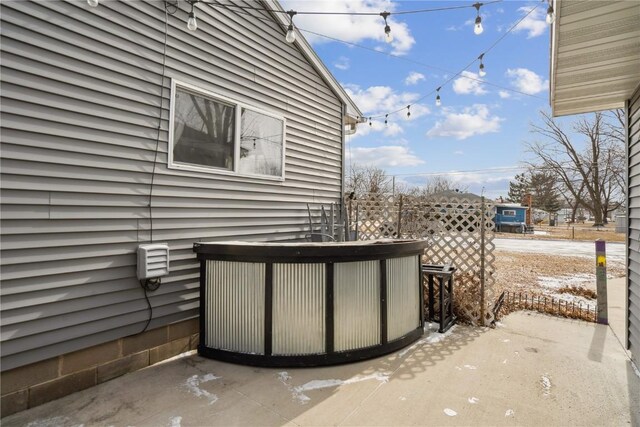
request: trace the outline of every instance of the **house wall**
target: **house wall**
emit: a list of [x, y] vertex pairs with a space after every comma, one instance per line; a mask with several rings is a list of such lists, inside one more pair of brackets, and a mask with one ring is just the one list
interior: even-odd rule
[[635, 360], [639, 361], [640, 351], [640, 87], [639, 85], [634, 94], [627, 103], [628, 147], [628, 240], [628, 321], [627, 344]]
[[[149, 330], [197, 316], [199, 269], [191, 247], [194, 242], [212, 240], [284, 240], [304, 237], [306, 229], [306, 204], [340, 201], [342, 170], [342, 103], [294, 44], [284, 42], [284, 32], [266, 12], [232, 10], [200, 3], [197, 7], [198, 31], [188, 31], [186, 9], [167, 15], [166, 61], [163, 57], [165, 34], [164, 1], [101, 2], [96, 9], [81, 1], [1, 2], [2, 50], [2, 259], [2, 374], [18, 367], [141, 333], [150, 314], [136, 274], [136, 247], [149, 241], [152, 226], [154, 241], [170, 243], [171, 271], [157, 291], [149, 293], [153, 314]], [[167, 169], [167, 149], [171, 78], [283, 115], [287, 122], [285, 182]]]
[[[513, 208], [501, 207], [497, 207], [496, 219], [496, 223], [525, 223], [525, 209]], [[503, 214], [504, 210], [515, 210], [515, 216], [504, 216]]]

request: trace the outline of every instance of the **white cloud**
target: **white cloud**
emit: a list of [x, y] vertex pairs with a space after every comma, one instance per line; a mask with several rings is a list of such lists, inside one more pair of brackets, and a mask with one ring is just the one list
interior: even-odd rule
[[462, 112], [457, 113], [452, 109], [445, 109], [445, 117], [444, 121], [439, 121], [425, 134], [429, 137], [452, 137], [461, 140], [469, 138], [471, 136], [498, 132], [500, 129], [500, 124], [504, 119], [497, 116], [491, 116], [488, 107], [483, 104], [476, 104], [470, 107], [464, 108]]
[[514, 69], [508, 69], [506, 72], [506, 76], [512, 78], [511, 84], [522, 92], [532, 95], [547, 90], [549, 84], [549, 80], [543, 80], [542, 76], [539, 75], [532, 71], [525, 68], [518, 68]]
[[409, 74], [405, 79], [404, 81], [405, 85], [413, 85], [417, 84], [420, 80], [425, 80], [426, 77], [421, 73], [412, 71]]
[[[420, 94], [411, 92], [396, 92], [391, 88], [387, 86], [373, 86], [363, 90], [359, 85], [347, 84], [343, 84], [345, 90], [358, 107], [367, 114], [374, 117], [371, 127], [368, 123], [359, 125], [355, 136], [362, 136], [372, 132], [382, 132], [388, 136], [392, 136], [397, 135], [403, 132], [402, 124], [408, 121], [412, 121], [431, 112], [426, 105], [418, 103], [413, 104], [420, 96]], [[385, 127], [383, 115], [394, 111], [398, 111], [388, 116], [388, 123]], [[410, 109], [411, 115], [407, 117], [407, 105], [411, 105]]]
[[482, 84], [482, 79], [480, 79], [478, 74], [472, 72], [466, 71], [461, 72], [461, 76], [455, 79], [453, 85], [453, 89], [456, 94], [467, 94], [482, 95], [487, 93]]
[[[358, 43], [364, 40], [369, 39], [384, 43], [385, 38], [384, 29], [384, 22], [380, 16], [328, 15], [307, 15], [301, 14], [295, 16], [294, 22], [297, 27], [303, 30], [307, 30], [349, 42]], [[329, 12], [372, 12], [377, 14], [384, 10], [392, 12], [397, 4], [387, 0], [334, 0], [328, 1], [282, 0], [281, 3], [286, 10]], [[407, 24], [403, 22], [396, 21], [392, 15], [387, 21], [394, 39], [391, 44], [392, 52], [399, 55], [406, 54], [411, 49], [415, 42]], [[310, 43], [315, 44], [330, 42], [332, 40], [303, 31], [304, 36]]]
[[342, 70], [348, 70], [350, 67], [350, 61], [348, 57], [340, 56], [337, 61], [333, 64], [335, 68]]
[[415, 166], [426, 163], [416, 156], [405, 146], [381, 146], [379, 147], [353, 147], [347, 150], [347, 156], [352, 162], [380, 167]]
[[507, 99], [511, 97], [512, 96], [510, 92], [505, 90], [500, 90], [498, 93], [500, 98], [505, 99]]
[[[527, 31], [527, 38], [532, 38], [537, 37], [545, 33], [547, 26], [545, 19], [546, 19], [546, 10], [541, 6], [537, 6], [539, 7], [527, 16], [514, 28], [513, 32], [515, 33], [523, 31]], [[521, 7], [517, 10], [523, 15], [529, 13], [534, 6], [528, 6], [526, 7]]]
[[461, 150], [457, 150], [452, 153], [455, 155], [464, 155], [464, 152]]

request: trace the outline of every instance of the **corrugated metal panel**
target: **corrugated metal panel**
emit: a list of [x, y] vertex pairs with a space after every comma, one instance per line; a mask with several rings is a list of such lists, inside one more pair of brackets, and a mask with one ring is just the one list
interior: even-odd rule
[[363, 261], [361, 262], [335, 263], [334, 269], [334, 350], [339, 351], [361, 348], [372, 346], [380, 343], [381, 334], [380, 329], [380, 261]]
[[206, 302], [206, 310], [205, 327], [208, 332], [205, 336], [205, 345], [211, 348], [251, 354], [264, 354], [265, 284], [265, 265], [261, 263], [248, 263], [208, 260], [206, 264], [207, 271], [205, 296]]
[[273, 335], [272, 354], [277, 355], [288, 355], [319, 354], [325, 352], [325, 287], [325, 264], [273, 264]]
[[[166, 75], [162, 76], [165, 20], [164, 2], [103, 2], [95, 9], [80, 1], [30, 2], [0, 2], [2, 69], [1, 115], [3, 152], [1, 161], [2, 211], [2, 371], [139, 332], [147, 321], [148, 309], [135, 274], [136, 245], [150, 240], [149, 202], [153, 212], [154, 240], [170, 243], [173, 271], [158, 291], [150, 294], [155, 316], [151, 328], [198, 315], [198, 265], [190, 248], [196, 240], [284, 240], [304, 237], [306, 229], [306, 203], [331, 203], [340, 200], [342, 160], [342, 103], [298, 49], [284, 41], [284, 31], [264, 12], [256, 11], [254, 15], [198, 3], [198, 32], [186, 29], [187, 5], [169, 17]], [[285, 116], [287, 144], [284, 182], [170, 170], [166, 168], [169, 118], [170, 77]], [[149, 198], [151, 175], [155, 168], [153, 198]]]
[[389, 342], [401, 337], [419, 327], [420, 319], [419, 315], [420, 311], [419, 295], [420, 287], [418, 273], [418, 256], [389, 259], [386, 261], [387, 277], [387, 337]]
[[[628, 286], [628, 307], [627, 344], [635, 361], [640, 361], [640, 234], [637, 230], [640, 229], [640, 223], [636, 218], [640, 218], [640, 195], [631, 191], [632, 187], [637, 186], [640, 180], [640, 172], [635, 168], [629, 168], [628, 175], [629, 192], [628, 207], [629, 228], [628, 233], [628, 272], [627, 276]], [[627, 118], [629, 128], [627, 134], [629, 139], [628, 144], [629, 153], [636, 152], [640, 145], [640, 133], [636, 128], [640, 120], [640, 86], [638, 86], [633, 96], [628, 102]]]

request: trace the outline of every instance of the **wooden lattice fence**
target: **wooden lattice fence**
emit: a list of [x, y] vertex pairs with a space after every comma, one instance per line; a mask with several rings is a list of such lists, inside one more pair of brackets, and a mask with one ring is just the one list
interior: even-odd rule
[[473, 199], [446, 197], [417, 198], [404, 196], [398, 197], [379, 195], [367, 195], [348, 201], [350, 229], [357, 230], [358, 238], [362, 240], [385, 238], [410, 238], [427, 239], [430, 244], [425, 252], [424, 262], [431, 264], [451, 264], [457, 268], [454, 302], [457, 315], [476, 324], [490, 325], [494, 319], [492, 310], [494, 299], [493, 289], [495, 264], [494, 245], [493, 241], [495, 229], [493, 210], [493, 205], [483, 198]]

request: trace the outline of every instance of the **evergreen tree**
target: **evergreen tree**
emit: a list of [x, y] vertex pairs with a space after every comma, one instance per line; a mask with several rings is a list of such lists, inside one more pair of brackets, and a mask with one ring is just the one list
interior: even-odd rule
[[529, 181], [530, 189], [533, 196], [532, 206], [550, 213], [555, 213], [561, 209], [561, 200], [559, 192], [557, 189], [557, 181], [555, 176], [548, 172], [535, 172], [530, 175]]
[[529, 191], [530, 184], [526, 174], [522, 173], [515, 176], [514, 181], [509, 182], [509, 189], [507, 199], [507, 201], [514, 203], [522, 203], [525, 196]]

